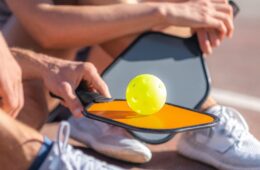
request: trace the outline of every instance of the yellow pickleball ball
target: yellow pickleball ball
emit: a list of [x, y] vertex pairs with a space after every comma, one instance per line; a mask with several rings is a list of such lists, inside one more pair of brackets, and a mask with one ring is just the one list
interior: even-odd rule
[[129, 106], [132, 110], [141, 115], [149, 115], [158, 112], [164, 105], [166, 101], [167, 93], [166, 88], [163, 82], [157, 77], [153, 75], [149, 74], [142, 74], [133, 78], [129, 83], [126, 90], [126, 99]]

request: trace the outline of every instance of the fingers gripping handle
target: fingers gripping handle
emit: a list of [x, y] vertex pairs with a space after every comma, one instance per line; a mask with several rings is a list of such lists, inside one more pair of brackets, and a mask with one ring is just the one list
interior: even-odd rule
[[[101, 95], [97, 93], [93, 92], [89, 92], [85, 82], [83, 80], [75, 91], [79, 99], [83, 105], [87, 105], [91, 103], [96, 103], [109, 102], [114, 100], [112, 98], [108, 98]], [[63, 98], [59, 96], [54, 94], [55, 93], [50, 92], [50, 96], [54, 98], [61, 99], [59, 100], [64, 100]]]

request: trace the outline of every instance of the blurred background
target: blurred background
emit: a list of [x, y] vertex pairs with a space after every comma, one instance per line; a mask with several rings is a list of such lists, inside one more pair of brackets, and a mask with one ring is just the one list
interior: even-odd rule
[[254, 0], [247, 1], [243, 0], [236, 0], [240, 7], [240, 12], [235, 20], [235, 33], [232, 39], [224, 41], [219, 48], [215, 49], [214, 54], [208, 57], [207, 61], [212, 81], [212, 94], [221, 104], [232, 106], [236, 108], [241, 112], [242, 112], [249, 124], [251, 131], [255, 134], [258, 139], [260, 139], [260, 88], [260, 8], [260, 0]]
[[[235, 33], [233, 38], [224, 41], [221, 46], [214, 50], [213, 55], [207, 57], [207, 60], [210, 76], [212, 80], [212, 87], [211, 92], [213, 96], [219, 103], [236, 108], [243, 114], [249, 125], [251, 131], [260, 141], [260, 61], [260, 0], [236, 0], [241, 10], [236, 19], [235, 20]], [[143, 169], [148, 170], [152, 169], [175, 170], [215, 170], [215, 168], [205, 164], [183, 157], [176, 152], [176, 142], [178, 139], [178, 134], [173, 140], [161, 145], [149, 145], [153, 153], [153, 157], [150, 162], [142, 165], [123, 162], [103, 156], [90, 149], [84, 150], [87, 153], [110, 163], [118, 165], [127, 169]]]
[[[236, 0], [236, 1], [240, 8], [240, 12], [235, 20], [235, 33], [232, 39], [225, 40], [221, 45], [221, 46], [214, 50], [213, 55], [207, 57], [207, 62], [211, 79], [212, 79], [212, 86], [211, 93], [216, 100], [221, 104], [233, 107], [240, 111], [242, 113], [250, 127], [250, 131], [260, 140], [260, 61], [260, 0]], [[215, 170], [215, 168], [181, 156], [176, 151], [176, 141], [178, 140], [178, 136], [172, 140], [162, 145], [149, 145], [153, 152], [153, 159], [149, 163], [142, 165], [133, 165], [116, 162], [117, 164], [125, 166], [131, 169], [139, 169], [188, 170]]]

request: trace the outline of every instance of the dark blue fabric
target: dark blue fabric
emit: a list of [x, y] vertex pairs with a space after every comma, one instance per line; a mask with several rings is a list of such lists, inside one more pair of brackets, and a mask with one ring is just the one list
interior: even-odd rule
[[29, 169], [30, 170], [38, 170], [48, 155], [52, 148], [53, 143], [54, 142], [49, 139], [50, 138], [44, 137], [44, 140], [42, 145], [38, 153], [38, 155], [37, 155]]

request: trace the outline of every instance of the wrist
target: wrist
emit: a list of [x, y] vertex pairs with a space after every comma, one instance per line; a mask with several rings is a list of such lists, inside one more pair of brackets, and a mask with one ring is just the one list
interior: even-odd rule
[[24, 80], [29, 79], [43, 79], [45, 75], [48, 66], [48, 62], [46, 60], [46, 56], [45, 58], [43, 54], [34, 53], [33, 51], [21, 49], [19, 48], [10, 48], [11, 52], [18, 63], [21, 66], [22, 70], [22, 75]]
[[167, 3], [150, 2], [146, 2], [145, 4], [149, 6], [149, 7], [153, 9], [154, 13], [153, 17], [157, 20], [153, 20], [156, 21], [155, 24], [155, 26], [159, 26], [167, 24], [167, 9], [165, 4]]
[[158, 7], [158, 11], [161, 18], [161, 24], [166, 25], [173, 25], [178, 26], [180, 24], [179, 17], [180, 13], [183, 13], [185, 10], [183, 3], [179, 3], [175, 2], [173, 3], [164, 2], [160, 3], [157, 3]]

